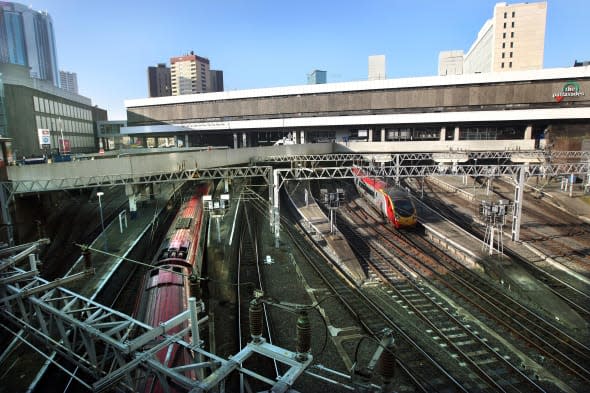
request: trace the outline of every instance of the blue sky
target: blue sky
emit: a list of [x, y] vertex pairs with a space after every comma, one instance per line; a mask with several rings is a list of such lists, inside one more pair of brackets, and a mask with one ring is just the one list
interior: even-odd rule
[[[48, 11], [53, 18], [60, 69], [77, 73], [80, 93], [92, 99], [93, 103], [109, 111], [109, 119], [125, 119], [124, 99], [147, 97], [147, 67], [192, 51], [211, 60], [211, 69], [223, 69], [225, 90], [230, 90], [304, 84], [308, 73], [315, 69], [327, 70], [328, 83], [366, 79], [368, 55], [386, 54], [388, 78], [436, 75], [439, 51], [458, 49], [468, 50], [484, 22], [492, 17], [495, 0], [369, 0], [362, 1], [302, 0], [219, 0], [167, 1], [96, 0], [31, 0], [28, 4], [35, 9]], [[544, 64], [545, 68], [573, 66], [574, 60], [590, 60], [590, 40], [588, 35], [590, 4], [589, 0], [548, 0], [548, 9]]]

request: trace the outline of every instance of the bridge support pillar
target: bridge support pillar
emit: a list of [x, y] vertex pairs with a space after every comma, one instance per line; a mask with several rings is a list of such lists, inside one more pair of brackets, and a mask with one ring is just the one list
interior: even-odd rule
[[273, 222], [271, 226], [274, 226], [275, 242], [275, 248], [279, 248], [280, 244], [280, 217], [279, 194], [280, 189], [279, 178], [279, 170], [273, 170], [273, 177], [272, 181], [271, 186], [273, 190], [273, 209], [271, 217], [273, 217]]
[[184, 140], [184, 147], [190, 147], [189, 141], [189, 137], [188, 132], [186, 135], [185, 133]]
[[9, 201], [5, 187], [3, 184], [0, 184], [0, 206], [2, 218], [2, 222], [5, 224], [6, 232], [6, 239], [9, 246], [14, 246], [14, 239], [13, 230], [10, 213], [9, 206]]
[[373, 129], [371, 128], [369, 128], [368, 133], [368, 142], [373, 142]]
[[234, 149], [237, 149], [238, 147], [238, 137], [237, 133], [233, 133]]
[[380, 138], [381, 142], [385, 142], [385, 128], [382, 128], [381, 131], [381, 136]]
[[301, 144], [305, 144], [305, 131], [301, 130], [300, 133], [300, 142]]
[[524, 140], [527, 140], [532, 139], [532, 125], [527, 125], [525, 129], [524, 138]]
[[244, 133], [242, 133], [242, 147], [247, 147], [247, 135], [244, 131]]
[[516, 182], [514, 198], [513, 215], [512, 222], [511, 241], [519, 241], [521, 216], [522, 214], [522, 209], [523, 193], [525, 177], [525, 168], [526, 167], [522, 166], [518, 171]]
[[442, 126], [440, 130], [440, 136], [439, 140], [442, 142], [444, 142], [446, 139], [446, 127]]
[[126, 183], [125, 187], [125, 191], [127, 198], [128, 196], [129, 203], [129, 207], [130, 215], [131, 219], [132, 219], [136, 218], [137, 214], [137, 207], [135, 191], [136, 191], [135, 186]]
[[457, 125], [454, 129], [454, 139], [452, 140], [456, 141], [459, 141], [460, 137], [460, 129]]

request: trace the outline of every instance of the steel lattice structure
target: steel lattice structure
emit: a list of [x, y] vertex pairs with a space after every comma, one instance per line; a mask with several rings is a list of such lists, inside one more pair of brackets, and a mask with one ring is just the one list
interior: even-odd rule
[[[190, 343], [183, 340], [191, 332], [193, 338], [198, 336], [199, 325], [207, 321], [207, 316], [198, 321], [196, 299], [190, 298], [188, 309], [155, 328], [59, 286], [64, 283], [79, 278], [72, 276], [50, 282], [38, 277], [36, 253], [41, 245], [48, 243], [47, 238], [36, 242], [0, 250], [0, 255], [9, 255], [0, 260], [0, 306], [2, 310], [0, 326], [47, 359], [52, 359], [43, 349], [50, 353], [55, 351], [60, 358], [85, 371], [85, 379], [68, 372], [70, 376], [90, 390], [98, 392], [114, 389], [135, 392], [149, 378], [153, 378], [159, 382], [165, 392], [178, 387], [188, 392], [205, 392], [217, 389], [231, 372], [237, 371], [270, 384], [274, 392], [286, 391], [314, 360], [311, 355], [303, 357], [299, 354], [270, 344], [263, 339], [251, 342], [228, 361], [202, 349], [202, 342]], [[255, 353], [272, 359], [288, 366], [288, 371], [276, 379], [267, 378], [240, 365]], [[161, 363], [156, 354], [163, 349], [169, 349], [179, 347], [193, 353], [191, 363], [174, 367]], [[210, 369], [208, 376], [201, 379], [188, 378], [186, 374], [187, 370], [199, 371], [204, 369]], [[18, 267], [27, 256], [31, 265], [29, 271]], [[174, 335], [167, 332], [176, 327], [181, 327]], [[24, 334], [19, 334], [10, 327], [23, 330]], [[91, 267], [81, 275], [93, 273]]]
[[163, 172], [139, 174], [116, 174], [100, 176], [22, 181], [6, 182], [1, 183], [9, 198], [16, 194], [56, 190], [85, 188], [99, 186], [109, 186], [154, 183], [179, 182], [193, 180], [203, 180], [237, 178], [250, 177], [260, 177], [265, 180], [269, 178], [272, 168], [267, 166], [251, 166], [247, 167], [235, 167], [219, 168], [197, 169], [184, 169], [173, 172]]
[[463, 157], [469, 160], [510, 160], [514, 158], [523, 159], [529, 159], [530, 161], [579, 160], [586, 160], [590, 159], [590, 151], [552, 151], [538, 150], [536, 151], [460, 151], [438, 152], [402, 153], [369, 153], [363, 154], [355, 153], [351, 154], [347, 153], [318, 155], [285, 155], [277, 156], [257, 157], [252, 161], [260, 163], [303, 161], [323, 162], [328, 161], [344, 162], [370, 160], [374, 158], [384, 161], [399, 162], [432, 161], [448, 158], [450, 160], [457, 159]]

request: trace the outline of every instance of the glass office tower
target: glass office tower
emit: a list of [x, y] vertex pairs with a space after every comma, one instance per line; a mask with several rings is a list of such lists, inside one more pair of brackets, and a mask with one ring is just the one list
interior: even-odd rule
[[57, 65], [57, 61], [53, 23], [49, 13], [37, 11], [18, 3], [6, 2], [0, 2], [0, 63], [15, 64], [25, 66], [30, 68], [31, 77], [52, 82], [54, 86], [59, 86], [59, 73]]

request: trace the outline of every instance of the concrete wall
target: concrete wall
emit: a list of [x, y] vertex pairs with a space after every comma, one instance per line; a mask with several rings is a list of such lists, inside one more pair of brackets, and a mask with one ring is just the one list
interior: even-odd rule
[[[557, 107], [553, 94], [561, 91], [568, 79], [547, 81], [543, 80], [480, 85], [442, 86], [363, 91], [351, 91], [298, 95], [246, 98], [226, 100], [204, 101], [128, 108], [128, 126], [151, 124], [177, 123], [204, 120], [215, 121], [246, 119], [325, 116], [397, 113], [444, 112], [478, 109], [479, 110], [550, 107]], [[580, 90], [586, 92], [586, 96], [568, 97], [568, 106], [587, 105], [590, 95], [590, 77], [576, 79], [580, 86]]]
[[336, 143], [334, 151], [336, 153], [365, 152], [366, 153], [401, 153], [424, 152], [447, 152], [451, 150], [460, 151], [480, 151], [484, 150], [489, 151], [500, 150], [534, 150], [535, 146], [535, 140], [495, 140], [477, 141], [473, 140], [457, 141], [447, 141], [443, 142], [439, 141], [432, 142], [416, 141], [390, 142], [360, 142]]
[[8, 166], [8, 181], [19, 181], [69, 179], [63, 183], [63, 188], [73, 187], [76, 179], [94, 177], [114, 177], [118, 175], [125, 179], [143, 176], [150, 174], [167, 173], [188, 169], [198, 168], [203, 169], [230, 166], [247, 166], [254, 157], [277, 155], [325, 154], [333, 152], [333, 143], [320, 143], [315, 144], [276, 146], [254, 148], [226, 149], [191, 152], [176, 152], [168, 154], [129, 156], [117, 158], [109, 158], [38, 165], [20, 166]]

